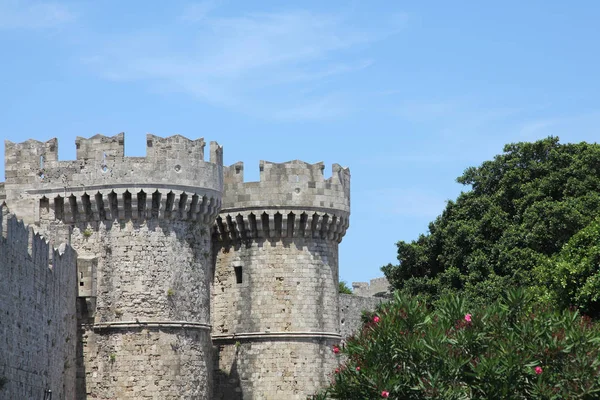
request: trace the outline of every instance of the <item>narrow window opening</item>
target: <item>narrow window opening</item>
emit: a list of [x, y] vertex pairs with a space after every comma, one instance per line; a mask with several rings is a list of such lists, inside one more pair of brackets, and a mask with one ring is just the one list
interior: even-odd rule
[[237, 284], [241, 284], [242, 282], [242, 267], [240, 266], [235, 266], [234, 269], [236, 278], [236, 282]]

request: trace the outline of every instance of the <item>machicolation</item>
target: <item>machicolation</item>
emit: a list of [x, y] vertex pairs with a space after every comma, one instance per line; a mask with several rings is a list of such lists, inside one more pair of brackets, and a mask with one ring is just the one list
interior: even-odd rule
[[[243, 162], [223, 167], [223, 147], [211, 141], [209, 160], [205, 162], [204, 139], [193, 140], [177, 135], [165, 138], [147, 134], [146, 157], [125, 157], [123, 133], [110, 137], [101, 135], [76, 139], [76, 160], [58, 160], [58, 140], [5, 143], [5, 182], [0, 184], [0, 204], [4, 204], [0, 248], [0, 378], [7, 379], [0, 398], [41, 398], [50, 389], [57, 399], [303, 399], [328, 383], [328, 376], [338, 363], [330, 348], [359, 325], [349, 314], [359, 315], [365, 299], [355, 304], [352, 296], [344, 299], [341, 326], [338, 287], [338, 246], [350, 224], [350, 171], [334, 163], [331, 177], [325, 180], [322, 163], [310, 164], [298, 160], [284, 163], [260, 162], [260, 182], [243, 182]], [[62, 243], [60, 250], [50, 250]]]

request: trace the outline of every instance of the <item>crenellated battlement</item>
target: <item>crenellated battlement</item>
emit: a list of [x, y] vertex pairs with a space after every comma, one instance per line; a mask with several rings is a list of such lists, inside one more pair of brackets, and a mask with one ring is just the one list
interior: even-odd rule
[[0, 370], [6, 381], [0, 396], [4, 399], [42, 398], [44, 388], [51, 388], [55, 398], [75, 398], [75, 386], [76, 372], [74, 368], [66, 368], [75, 365], [77, 328], [76, 318], [77, 274], [77, 252], [70, 246], [63, 244], [56, 248], [42, 236], [34, 232], [32, 228], [21, 221], [5, 207], [0, 205], [0, 314], [3, 318], [3, 327], [0, 331], [0, 341], [1, 345]]
[[213, 218], [220, 208], [223, 183], [222, 147], [211, 141], [209, 162], [204, 160], [205, 139], [191, 140], [179, 135], [163, 138], [148, 133], [146, 140], [146, 157], [124, 157], [124, 133], [110, 137], [98, 134], [88, 139], [80, 137], [76, 138], [77, 160], [58, 161], [58, 142], [55, 138], [45, 142], [30, 140], [20, 143], [5, 141], [6, 202], [30, 223], [38, 221], [40, 209], [47, 202], [49, 208], [54, 208], [55, 215], [74, 220], [81, 216], [85, 220], [135, 218], [155, 215], [159, 217], [179, 215], [188, 218]]
[[48, 268], [57, 271], [58, 277], [62, 277], [63, 273], [61, 269], [65, 265], [69, 265], [70, 269], [76, 257], [76, 252], [69, 246], [65, 244], [61, 244], [55, 248], [45, 237], [34, 231], [34, 229], [20, 220], [4, 206], [0, 204], [0, 239], [4, 248], [11, 252], [19, 257], [29, 256], [37, 268]]
[[224, 168], [224, 187], [223, 208], [217, 221], [215, 233], [220, 241], [236, 241], [257, 238], [267, 238], [271, 239], [288, 237], [321, 238], [340, 242], [349, 225], [350, 199], [350, 170], [335, 163], [332, 167], [332, 176], [325, 180], [323, 163], [311, 164], [298, 160], [282, 163], [260, 161], [260, 182], [244, 182], [243, 174], [244, 164], [240, 162]]
[[224, 168], [224, 192], [223, 205], [224, 211], [252, 208], [279, 207], [299, 207], [323, 210], [331, 209], [348, 213], [350, 209], [350, 172], [348, 168], [344, 168], [337, 164], [332, 164], [332, 177], [325, 179], [323, 171], [325, 167], [323, 163], [311, 164], [297, 160], [281, 163], [274, 163], [260, 160], [260, 182], [244, 182], [243, 176], [244, 164], [240, 162]]
[[107, 158], [111, 159], [124, 158], [124, 134], [123, 132], [111, 137], [108, 137], [101, 134], [97, 134], [88, 139], [81, 137], [77, 137], [75, 142], [76, 146], [76, 160], [102, 160]]

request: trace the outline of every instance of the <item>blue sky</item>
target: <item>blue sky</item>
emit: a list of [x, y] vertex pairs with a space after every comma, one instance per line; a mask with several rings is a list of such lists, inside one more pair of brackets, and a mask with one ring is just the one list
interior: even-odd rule
[[600, 130], [600, 50], [600, 2], [539, 1], [467, 2], [207, 1], [203, 2], [113, 1], [42, 2], [0, 0], [0, 130], [2, 139], [16, 140], [60, 138], [60, 159], [74, 159], [74, 137], [126, 132], [126, 155], [144, 156], [146, 132], [167, 136], [175, 133], [222, 143], [226, 165], [244, 160], [246, 180], [257, 180], [259, 159], [280, 162], [296, 159], [313, 162], [335, 163], [350, 167], [352, 175], [352, 224], [340, 248], [340, 277], [348, 282], [363, 281], [381, 275], [380, 266], [396, 260], [395, 241], [415, 239], [463, 188], [454, 180], [466, 169], [500, 153], [505, 143], [559, 136], [562, 142], [596, 141]]

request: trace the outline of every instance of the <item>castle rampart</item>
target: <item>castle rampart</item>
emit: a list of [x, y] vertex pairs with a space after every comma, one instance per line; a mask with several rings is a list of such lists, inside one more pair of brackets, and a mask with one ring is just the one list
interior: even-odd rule
[[211, 143], [210, 160], [204, 161], [204, 139], [190, 140], [178, 135], [165, 138], [147, 134], [147, 157], [124, 157], [124, 134], [111, 137], [97, 135], [89, 139], [77, 137], [77, 160], [60, 162], [57, 157], [58, 143], [55, 139], [45, 142], [6, 143], [6, 202], [19, 208], [21, 214], [50, 234], [68, 240], [78, 253], [80, 338], [78, 398], [121, 399], [158, 395], [162, 399], [188, 398], [207, 399], [211, 398], [212, 366], [210, 328], [210, 284], [212, 275], [211, 228], [220, 209], [223, 186], [222, 168], [222, 148], [215, 142]]
[[72, 248], [63, 245], [56, 249], [42, 237], [20, 221], [13, 215], [9, 215], [5, 207], [0, 206], [0, 303], [0, 342], [2, 346], [0, 353], [0, 379], [7, 381], [0, 394], [4, 399], [41, 399], [49, 389], [56, 399], [72, 399], [75, 395], [76, 358], [76, 338], [75, 299], [77, 291], [76, 276], [76, 254]]
[[124, 157], [124, 140], [123, 133], [112, 137], [97, 135], [89, 139], [77, 138], [77, 161], [58, 161], [58, 141], [54, 139], [44, 142], [31, 140], [21, 143], [5, 142], [6, 174], [5, 191], [7, 201], [19, 216], [29, 223], [38, 223], [42, 212], [51, 210], [55, 217], [70, 222], [80, 219], [91, 220], [133, 219], [157, 215], [166, 217], [199, 218], [208, 221], [214, 219], [219, 209], [223, 187], [222, 168], [222, 148], [215, 142], [211, 143], [210, 162], [204, 162], [204, 139], [193, 141], [177, 135], [165, 139], [147, 134], [147, 157]]
[[[350, 223], [350, 171], [334, 163], [331, 177], [325, 179], [323, 163], [309, 164], [298, 160], [284, 163], [260, 162], [260, 182], [244, 182], [242, 162], [224, 168], [222, 147], [211, 141], [209, 160], [205, 161], [205, 140], [191, 140], [178, 135], [165, 138], [146, 135], [146, 157], [125, 157], [125, 134], [76, 139], [76, 160], [58, 160], [58, 140], [5, 143], [6, 183], [0, 183], [0, 203], [5, 202], [17, 215], [53, 241], [70, 243], [64, 253], [51, 252], [46, 241], [13, 219], [3, 225], [5, 231], [0, 248], [0, 267], [9, 270], [10, 280], [0, 281], [0, 315], [6, 303], [10, 313], [26, 313], [32, 306], [34, 318], [61, 319], [61, 324], [47, 326], [52, 332], [46, 336], [43, 323], [20, 314], [13, 319], [30, 331], [7, 330], [1, 316], [0, 334], [15, 349], [0, 355], [0, 375], [17, 361], [32, 366], [26, 373], [5, 372], [11, 383], [24, 382], [17, 390], [9, 386], [12, 398], [35, 398], [40, 387], [63, 386], [53, 391], [55, 398], [100, 399], [303, 399], [325, 386], [337, 361], [331, 349], [341, 338], [338, 289], [338, 247]], [[43, 341], [58, 335], [78, 344], [46, 349]], [[53, 360], [35, 367], [31, 349]], [[36, 302], [23, 302], [23, 293], [35, 293]], [[38, 303], [51, 293], [51, 310]], [[36, 272], [33, 277], [24, 272], [30, 263]], [[69, 276], [56, 274], [57, 265], [64, 265], [61, 271]], [[53, 270], [39, 266], [55, 263]], [[22, 333], [23, 342], [13, 337]]]
[[213, 308], [213, 341], [219, 348], [218, 366], [224, 377], [217, 384], [219, 398], [228, 399], [237, 391], [245, 398], [268, 399], [303, 399], [327, 383], [327, 373], [335, 368], [336, 362], [330, 347], [340, 341], [337, 294], [338, 270], [338, 246], [348, 226], [350, 206], [349, 171], [335, 164], [332, 178], [324, 179], [322, 163], [313, 164], [297, 161], [278, 164], [260, 161], [260, 182], [243, 182], [243, 163], [237, 163], [225, 169], [223, 206], [215, 226], [217, 244]]

